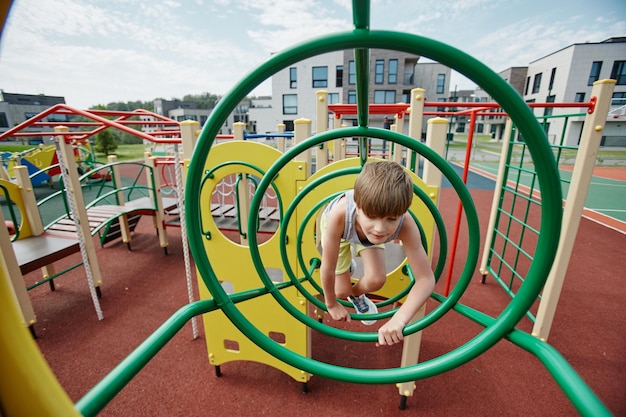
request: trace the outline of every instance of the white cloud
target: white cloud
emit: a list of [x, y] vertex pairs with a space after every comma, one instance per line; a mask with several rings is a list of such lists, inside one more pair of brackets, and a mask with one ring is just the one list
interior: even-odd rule
[[[222, 95], [272, 53], [326, 33], [352, 30], [352, 0], [156, 0], [149, 2], [130, 0], [18, 0], [13, 4], [0, 46], [0, 87], [11, 92], [65, 96], [69, 104], [80, 107], [113, 101], [147, 100], [160, 96], [168, 98], [206, 91]], [[481, 60], [496, 71], [519, 65], [524, 66], [548, 53], [578, 42], [597, 41], [626, 34], [626, 16], [620, 0], [599, 0], [591, 7], [585, 1], [572, 1], [567, 8], [533, 0], [371, 0], [371, 28], [403, 31], [433, 38], [458, 48]], [[455, 74], [452, 78], [461, 85], [466, 83]]]
[[246, 32], [251, 39], [262, 46], [267, 53], [276, 52], [294, 44], [324, 34], [352, 29], [352, 22], [345, 17], [335, 18], [332, 10], [324, 6], [324, 2], [312, 0], [282, 0], [278, 1], [272, 0], [249, 0], [245, 2], [245, 7], [252, 11], [262, 28], [258, 29], [247, 29]]

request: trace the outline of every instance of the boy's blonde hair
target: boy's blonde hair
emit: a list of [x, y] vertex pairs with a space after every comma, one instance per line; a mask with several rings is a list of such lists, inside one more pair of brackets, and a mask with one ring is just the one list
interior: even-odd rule
[[370, 161], [365, 164], [355, 182], [354, 189], [354, 199], [357, 206], [370, 218], [379, 218], [400, 216], [408, 210], [413, 198], [413, 184], [410, 176], [401, 165], [392, 161]]

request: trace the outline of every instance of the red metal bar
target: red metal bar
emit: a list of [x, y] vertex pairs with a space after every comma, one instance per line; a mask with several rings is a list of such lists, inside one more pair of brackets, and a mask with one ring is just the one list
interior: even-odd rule
[[[58, 104], [47, 109], [35, 116], [1, 134], [0, 140], [10, 137], [31, 136], [50, 136], [57, 135], [67, 137], [71, 136], [76, 140], [84, 140], [109, 127], [115, 128], [151, 142], [169, 144], [181, 143], [180, 137], [172, 138], [159, 138], [155, 136], [168, 135], [180, 135], [180, 130], [161, 132], [150, 134], [133, 129], [126, 125], [162, 125], [181, 126], [178, 122], [160, 115], [141, 109], [130, 112], [103, 110], [81, 110], [62, 104]], [[88, 132], [22, 132], [28, 127], [52, 126], [94, 126], [95, 128]], [[94, 122], [47, 122], [42, 120], [50, 114], [66, 114], [82, 116], [88, 119], [94, 120]], [[127, 120], [133, 117], [148, 116], [158, 119], [156, 121]], [[118, 117], [114, 121], [105, 117]]]
[[[410, 105], [407, 103], [399, 103], [395, 104], [369, 104], [369, 114], [396, 114], [400, 119], [405, 114]], [[357, 114], [357, 104], [329, 104], [328, 109], [334, 113], [336, 118], [340, 118], [343, 114], [348, 114], [352, 115]]]
[[[450, 291], [451, 281], [456, 254], [458, 240], [460, 229], [461, 218], [463, 209], [463, 205], [459, 201], [457, 212], [450, 257], [450, 264], [448, 270], [444, 292], [444, 296], [448, 296]], [[464, 184], [467, 184], [467, 180], [471, 158], [471, 154], [476, 120], [476, 115], [477, 111], [473, 111], [470, 116], [470, 120], [464, 165], [463, 169], [462, 180]]]
[[[100, 126], [102, 123], [94, 122], [56, 122], [43, 121], [39, 122], [35, 122], [31, 125], [39, 127], [42, 126], [48, 127], [53, 126], [57, 126], [61, 125], [70, 127], [87, 126]], [[119, 123], [126, 125], [134, 125], [167, 126], [169, 125], [178, 127], [180, 123], [172, 121], [152, 121], [130, 120], [115, 120]]]
[[[423, 107], [436, 107], [469, 108], [484, 107], [488, 109], [493, 108], [500, 108], [499, 104], [495, 102], [451, 102], [425, 102]], [[532, 108], [588, 108], [594, 106], [593, 99], [589, 102], [573, 102], [553, 103], [541, 102], [543, 103], [535, 102], [528, 102], [527, 105]]]

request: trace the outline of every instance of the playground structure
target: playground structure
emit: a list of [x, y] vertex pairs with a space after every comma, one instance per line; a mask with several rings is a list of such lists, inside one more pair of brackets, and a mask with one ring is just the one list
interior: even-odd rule
[[[36, 316], [26, 291], [48, 282], [54, 291], [54, 279], [82, 264], [85, 269], [87, 280], [95, 310], [99, 320], [103, 318], [99, 300], [103, 278], [99, 267], [92, 236], [99, 236], [101, 246], [113, 239], [120, 238], [131, 250], [131, 234], [142, 215], [152, 216], [155, 230], [166, 255], [168, 244], [164, 214], [179, 206], [177, 198], [162, 197], [156, 158], [146, 153], [144, 162], [117, 162], [115, 156], [110, 156], [107, 164], [95, 164], [93, 158], [87, 169], [80, 169], [87, 159], [78, 156], [85, 152], [81, 144], [97, 132], [110, 127], [141, 133], [124, 125], [136, 123], [137, 113], [96, 111], [99, 115], [88, 112], [81, 112], [64, 105], [58, 105], [3, 134], [0, 139], [34, 134], [24, 132], [29, 126], [54, 126], [54, 132], [37, 132], [38, 135], [54, 136], [55, 159], [60, 162], [33, 172], [28, 166], [15, 165], [10, 168], [18, 177], [14, 180], [7, 178], [0, 179], [6, 209], [10, 215], [10, 224], [15, 225], [14, 234], [8, 239], [1, 240], [6, 263], [11, 271], [12, 285], [22, 313], [22, 320], [33, 332]], [[80, 113], [82, 117], [89, 116], [98, 121], [53, 123], [38, 121], [53, 113], [68, 115]], [[53, 178], [59, 178], [59, 189], [55, 192], [47, 190], [45, 198], [36, 199], [33, 179], [47, 177], [46, 183], [54, 188]], [[53, 263], [76, 252], [81, 252], [82, 262], [57, 273]], [[43, 278], [27, 288], [21, 276], [39, 268], [42, 270]], [[174, 122], [155, 117], [157, 124], [179, 125]], [[66, 124], [76, 128], [92, 127], [90, 131], [71, 131]], [[158, 140], [158, 136], [144, 134], [144, 139]], [[180, 132], [169, 130], [167, 135], [176, 135]], [[114, 121], [104, 118], [117, 116]], [[150, 126], [151, 120], [141, 122]], [[139, 112], [144, 118], [148, 112]]]
[[[295, 267], [297, 276], [305, 274], [316, 261], [315, 221], [321, 203], [325, 203], [337, 193], [351, 188], [360, 165], [359, 158], [339, 159], [337, 154], [329, 154], [324, 146], [319, 146], [314, 152], [303, 152], [280, 171], [271, 186], [278, 203], [278, 212], [290, 216], [284, 202], [300, 201], [306, 190], [312, 187], [311, 194], [299, 203], [292, 222], [281, 218], [280, 232], [276, 232], [259, 246], [265, 266], [276, 285], [284, 285], [288, 280], [284, 263], [281, 257], [287, 256]], [[221, 280], [222, 285], [232, 294], [256, 289], [258, 279], [248, 273], [254, 267], [247, 245], [251, 234], [246, 214], [250, 206], [247, 181], [254, 176], [265, 178], [267, 170], [285, 153], [269, 146], [245, 140], [243, 133], [244, 123], [234, 124], [234, 140], [216, 145], [211, 156], [205, 163], [199, 202], [203, 212], [214, 213], [221, 208], [213, 208], [212, 199], [216, 188], [227, 178], [238, 176], [236, 204], [227, 210], [238, 212], [236, 218], [239, 241], [235, 242], [223, 234], [217, 222], [221, 216], [204, 216], [202, 228], [205, 250], [210, 253], [228, 253], [229, 257], [222, 257], [214, 264], [217, 271], [232, 278]], [[204, 315], [204, 324], [210, 363], [216, 366], [216, 373], [220, 375], [220, 365], [233, 360], [249, 360], [274, 366], [301, 382], [305, 392], [309, 374], [278, 361], [248, 340], [224, 315], [217, 311]], [[310, 357], [310, 328], [292, 317], [268, 297], [259, 297], [241, 304], [251, 317], [261, 310], [264, 315], [257, 315], [256, 325], [294, 351]], [[441, 176], [436, 170], [431, 170], [424, 181], [413, 174], [419, 197], [410, 209], [422, 226], [425, 246], [434, 247], [435, 213]], [[412, 281], [403, 273], [404, 259], [403, 254], [397, 263], [390, 266], [387, 284], [376, 296], [386, 300], [383, 306], [403, 301]], [[302, 295], [303, 290], [297, 286], [282, 292], [292, 305], [297, 306], [299, 313], [306, 316], [310, 302], [321, 312], [325, 308], [315, 297]], [[443, 119], [435, 119], [429, 124], [427, 143], [443, 153], [446, 123]], [[311, 136], [311, 120], [296, 120], [291, 149]], [[419, 352], [419, 334], [406, 339], [403, 366], [415, 363]], [[328, 112], [326, 92], [321, 90], [318, 94], [318, 126], [322, 126]], [[315, 280], [303, 283], [308, 293], [315, 295], [320, 293], [319, 280], [315, 271]], [[282, 241], [301, 242], [294, 250], [281, 248]], [[412, 383], [399, 388], [404, 398], [413, 392]], [[337, 176], [337, 180], [325, 181], [326, 175], [335, 176], [342, 171], [350, 171], [350, 175]], [[335, 150], [345, 149], [345, 139], [338, 139], [334, 145]], [[199, 283], [201, 298], [211, 298], [204, 285]], [[267, 208], [259, 207], [257, 223], [261, 221]], [[403, 159], [401, 147], [395, 147], [398, 159]], [[413, 95], [423, 97], [423, 90], [416, 89]], [[389, 106], [382, 106], [378, 111], [389, 112]], [[194, 146], [183, 141], [183, 149]], [[326, 182], [323, 187], [314, 185], [320, 181]], [[315, 174], [311, 175], [314, 155]], [[411, 130], [421, 132], [419, 124]], [[288, 233], [290, 237], [285, 239], [282, 233]], [[414, 118], [415, 122], [420, 123], [422, 118]], [[277, 146], [285, 149], [284, 142]], [[234, 265], [232, 259], [239, 259]]]
[[[56, 150], [54, 146], [41, 146], [18, 153], [3, 152], [1, 156], [2, 162], [0, 169], [1, 178], [8, 180], [15, 177], [14, 170], [15, 166], [22, 165], [28, 167], [28, 173], [31, 175], [47, 167], [58, 164], [56, 156]], [[61, 174], [59, 169], [58, 169], [42, 173], [33, 178], [31, 182], [34, 186], [50, 181], [53, 176]]]
[[[544, 363], [581, 413], [591, 415], [606, 415], [610, 414], [567, 363], [548, 344], [513, 328], [536, 298], [550, 270], [560, 232], [561, 196], [556, 168], [541, 129], [528, 109], [504, 82], [477, 61], [445, 45], [416, 36], [367, 30], [369, 19], [368, 11], [355, 2], [355, 32], [328, 36], [299, 46], [275, 56], [239, 85], [219, 104], [201, 135], [190, 163], [186, 194], [191, 244], [202, 279], [213, 297], [185, 306], [74, 407], [69, 401], [33, 350], [24, 349], [17, 357], [33, 359], [29, 368], [13, 367], [24, 381], [28, 378], [28, 372], [36, 372], [35, 381], [49, 386], [48, 392], [27, 405], [24, 391], [7, 402], [10, 414], [14, 410], [51, 410], [50, 415], [95, 415], [186, 321], [197, 315], [218, 309], [258, 346], [288, 365], [308, 373], [351, 382], [385, 383], [413, 381], [445, 372], [479, 355], [503, 337], [537, 355]], [[360, 95], [358, 127], [320, 133], [299, 143], [268, 167], [251, 202], [247, 236], [252, 264], [264, 285], [251, 290], [227, 294], [217, 279], [225, 279], [216, 268], [217, 262], [208, 258], [205, 244], [214, 238], [210, 232], [210, 216], [202, 215], [209, 197], [198, 198], [210, 176], [204, 176], [208, 161], [218, 149], [212, 147], [215, 130], [242, 97], [270, 74], [307, 54], [312, 55], [353, 46], [361, 56], [356, 69], [360, 91], [366, 90], [367, 48], [389, 45], [399, 45], [404, 50], [435, 58], [464, 73], [484, 87], [501, 105], [520, 127], [537, 168], [540, 187], [545, 194], [541, 206], [542, 217], [535, 258], [516, 297], [499, 317], [492, 318], [458, 303], [479, 255], [476, 240], [475, 213], [462, 181], [434, 151], [400, 134], [368, 127], [367, 93]], [[334, 331], [310, 318], [302, 317], [284, 296], [294, 287], [305, 293], [297, 284], [313, 285], [306, 263], [312, 251], [302, 248], [305, 255], [291, 256], [286, 253], [286, 246], [295, 243], [296, 248], [307, 232], [295, 231], [289, 220], [301, 210], [307, 214], [305, 198], [320, 199], [312, 193], [325, 182], [329, 173], [320, 168], [317, 179], [306, 185], [283, 212], [281, 227], [278, 232], [282, 264], [290, 280], [274, 281], [267, 271], [268, 262], [256, 237], [261, 194], [284, 174], [283, 169], [304, 152], [328, 142], [352, 137], [375, 138], [392, 142], [422, 155], [452, 182], [467, 214], [472, 244], [462, 276], [449, 297], [433, 294], [433, 298], [440, 303], [434, 310], [406, 328], [407, 335], [413, 335], [452, 309], [485, 326], [485, 330], [464, 346], [428, 362], [390, 370], [367, 370], [339, 367], [319, 362], [291, 350], [258, 329], [253, 318], [241, 314], [237, 306], [270, 295], [293, 316], [310, 327], [341, 337], [373, 343], [375, 334]], [[357, 164], [339, 165], [341, 175], [354, 175], [359, 171]], [[2, 331], [20, 332], [9, 321]], [[23, 337], [12, 346], [29, 346]], [[367, 160], [367, 152], [361, 152], [357, 162]], [[590, 137], [600, 133], [593, 125]], [[2, 387], [3, 400], [8, 388]], [[362, 148], [366, 148], [366, 141], [361, 139]]]
[[[0, 156], [1, 160], [0, 169], [0, 178], [10, 180], [15, 178], [14, 170], [16, 166], [25, 166], [31, 178], [31, 184], [35, 186], [46, 183], [51, 184], [56, 176], [61, 174], [55, 145], [45, 145], [41, 143], [36, 147], [19, 152], [3, 152]], [[93, 145], [89, 140], [89, 137], [81, 137], [80, 139], [74, 138], [72, 142], [77, 169], [80, 175], [91, 171], [90, 180], [110, 180], [110, 178], [102, 177], [97, 168], [101, 164], [97, 162]], [[25, 129], [29, 126], [45, 125], [59, 125], [59, 123], [27, 122], [22, 124], [19, 130]], [[19, 131], [14, 133], [12, 137], [16, 138], [29, 136], [33, 133]], [[37, 131], [37, 135], [42, 133]]]

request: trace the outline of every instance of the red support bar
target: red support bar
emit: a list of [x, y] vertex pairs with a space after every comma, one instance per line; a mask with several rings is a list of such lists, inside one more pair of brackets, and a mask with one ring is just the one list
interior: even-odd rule
[[[424, 107], [454, 108], [470, 108], [483, 107], [487, 109], [500, 108], [499, 104], [495, 102], [425, 102]], [[594, 106], [593, 97], [590, 102], [574, 102], [552, 103], [548, 103], [528, 102], [527, 105], [532, 108], [588, 108]]]
[[[111, 127], [155, 143], [173, 144], [182, 142], [180, 137], [172, 138], [160, 138], [155, 136], [180, 136], [179, 123], [173, 120], [146, 110], [138, 109], [130, 112], [103, 110], [81, 110], [62, 104], [58, 104], [47, 109], [35, 116], [1, 134], [0, 141], [9, 137], [38, 136], [51, 136], [58, 135], [66, 137], [71, 137], [75, 140], [84, 140], [107, 128]], [[57, 126], [75, 127], [84, 126], [90, 126], [95, 128], [91, 131], [57, 132], [24, 132], [25, 129], [35, 127], [54, 127]], [[94, 121], [91, 122], [51, 122], [44, 119], [51, 114], [57, 114], [81, 116]], [[129, 127], [131, 125], [156, 126], [172, 126], [178, 129], [165, 132], [160, 131], [151, 133], [142, 132]], [[129, 120], [131, 117], [152, 117], [157, 120]], [[106, 117], [117, 117], [113, 120]]]
[[[448, 296], [449, 294], [456, 255], [457, 246], [460, 230], [461, 219], [463, 210], [463, 204], [459, 201], [457, 210], [454, 233], [452, 242], [452, 246], [450, 256], [450, 262], [446, 279], [444, 291], [444, 296]], [[481, 110], [476, 110], [471, 112], [470, 124], [468, 132], [464, 165], [463, 168], [462, 180], [464, 184], [467, 184], [471, 155], [473, 144], [473, 139], [476, 121], [476, 113]]]
[[[462, 109], [457, 111], [424, 112], [424, 116], [457, 116], [468, 115], [478, 109], [483, 112], [488, 110], [501, 109], [500, 105], [495, 102], [424, 102], [424, 108], [429, 107], [455, 109]], [[409, 104], [405, 103], [398, 103], [396, 104], [370, 104], [369, 110], [370, 114], [397, 114], [400, 119], [410, 112]], [[539, 103], [533, 102], [527, 103], [530, 108], [588, 108], [587, 112], [592, 112], [595, 107], [595, 99], [593, 96], [589, 102], [546, 103]], [[335, 118], [339, 119], [343, 115], [353, 115], [357, 114], [357, 108], [356, 104], [330, 104], [327, 108], [335, 114]], [[478, 116], [507, 116], [505, 112], [499, 111], [491, 113], [479, 113]]]
[[[410, 105], [406, 103], [399, 103], [395, 104], [369, 104], [369, 114], [394, 114], [398, 115], [398, 118], [402, 118], [406, 112]], [[339, 118], [343, 115], [348, 114], [353, 115], [357, 114], [357, 104], [329, 104], [328, 109], [334, 113], [336, 118]]]

